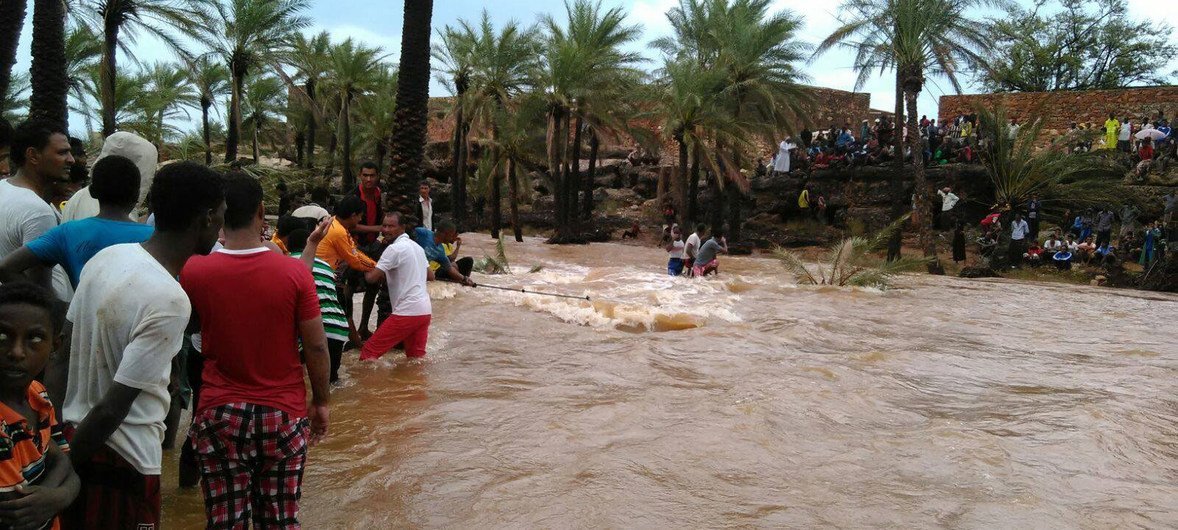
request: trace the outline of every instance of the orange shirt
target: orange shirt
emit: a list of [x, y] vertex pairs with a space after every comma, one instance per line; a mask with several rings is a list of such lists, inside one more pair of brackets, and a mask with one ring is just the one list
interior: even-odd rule
[[289, 256], [290, 252], [286, 247], [285, 244], [275, 231], [270, 240], [273, 243], [285, 254]]
[[[14, 492], [18, 485], [36, 484], [47, 471], [46, 454], [51, 443], [57, 444], [63, 452], [68, 452], [69, 448], [62, 431], [62, 426], [56, 422], [53, 407], [42, 384], [33, 380], [27, 391], [29, 406], [37, 413], [39, 420], [36, 426], [30, 426], [26, 417], [0, 402], [0, 493]], [[51, 528], [58, 529], [58, 522], [55, 518]]]
[[375, 268], [375, 262], [357, 249], [355, 242], [346, 228], [341, 225], [338, 219], [334, 218], [326, 235], [318, 246], [316, 257], [325, 261], [337, 271], [344, 262], [351, 268], [361, 272], [367, 272]]

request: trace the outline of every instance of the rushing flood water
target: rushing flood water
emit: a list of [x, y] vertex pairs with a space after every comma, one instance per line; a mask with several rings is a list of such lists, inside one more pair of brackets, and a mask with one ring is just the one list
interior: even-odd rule
[[[1173, 527], [1178, 514], [1178, 296], [1079, 287], [910, 275], [889, 291], [797, 287], [772, 259], [722, 258], [722, 276], [702, 281], [665, 277], [665, 252], [610, 244], [558, 248], [531, 240], [506, 246], [516, 275], [476, 278], [488, 283], [594, 297], [591, 302], [433, 284], [434, 316], [427, 361], [409, 363], [399, 354], [365, 366], [346, 354], [347, 386], [334, 392], [330, 440], [311, 451], [300, 518], [307, 528], [704, 527], [708, 526], [1045, 528]], [[165, 477], [165, 521], [169, 527], [198, 527], [204, 522], [200, 493], [176, 491], [173, 453]], [[464, 254], [494, 253], [490, 239], [468, 234]]]

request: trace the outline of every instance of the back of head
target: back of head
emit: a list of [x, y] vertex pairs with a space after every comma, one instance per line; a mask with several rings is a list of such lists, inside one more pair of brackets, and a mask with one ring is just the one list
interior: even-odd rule
[[696, 225], [695, 229], [696, 233], [701, 234], [706, 233], [707, 227], [704, 223], [700, 223]]
[[303, 229], [309, 231], [312, 220], [304, 218], [296, 217], [290, 215], [286, 215], [279, 218], [276, 224], [276, 232], [279, 237], [286, 237], [298, 230]]
[[288, 249], [289, 249], [293, 252], [301, 252], [305, 247], [311, 232], [305, 228], [298, 228], [283, 236]]
[[456, 224], [452, 221], [447, 219], [443, 219], [438, 223], [437, 227], [437, 233], [457, 232]]
[[264, 194], [261, 186], [255, 178], [240, 172], [233, 172], [226, 175], [224, 184], [226, 209], [224, 226], [226, 230], [238, 230], [248, 228], [258, 217]]
[[310, 192], [310, 197], [312, 202], [322, 206], [326, 206], [328, 199], [329, 193], [328, 189], [321, 186], [313, 188]]
[[121, 131], [113, 134], [106, 138], [97, 160], [114, 155], [122, 156], [132, 161], [139, 169], [141, 188], [137, 202], [144, 202], [147, 193], [152, 187], [158, 161], [158, 151], [152, 143], [137, 135], [129, 132]]
[[138, 203], [140, 192], [141, 179], [139, 169], [135, 163], [126, 157], [113, 155], [101, 159], [94, 165], [90, 189], [91, 196], [103, 204], [109, 204], [119, 206], [133, 207]]
[[54, 310], [56, 299], [51, 292], [44, 288], [29, 282], [17, 281], [0, 285], [0, 306], [13, 305], [28, 305], [42, 309], [46, 312], [53, 327], [53, 334], [60, 330], [63, 324], [56, 315], [58, 313]]
[[416, 217], [412, 215], [400, 215], [400, 225], [408, 232], [419, 226], [420, 226], [420, 220]]
[[50, 121], [33, 119], [24, 122], [17, 126], [13, 132], [11, 144], [10, 156], [14, 167], [18, 168], [26, 164], [26, 153], [29, 148], [39, 151], [45, 148], [49, 143], [51, 137], [56, 134], [68, 135], [64, 128], [60, 125]]
[[150, 187], [156, 230], [163, 232], [181, 232], [186, 230], [200, 217], [218, 208], [225, 199], [224, 178], [214, 171], [203, 165], [192, 162], [178, 162], [167, 165], [159, 171]]
[[363, 200], [354, 195], [348, 195], [340, 201], [335, 210], [335, 216], [345, 220], [357, 214], [362, 214], [366, 212], [366, 206]]

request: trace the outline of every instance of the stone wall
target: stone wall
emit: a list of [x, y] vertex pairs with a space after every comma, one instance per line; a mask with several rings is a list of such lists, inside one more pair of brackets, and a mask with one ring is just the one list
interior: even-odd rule
[[939, 103], [939, 120], [946, 121], [960, 115], [974, 113], [976, 106], [991, 107], [1000, 104], [1006, 106], [1008, 117], [1023, 121], [1034, 115], [1042, 116], [1045, 121], [1041, 141], [1045, 143], [1068, 130], [1072, 122], [1094, 124], [1099, 128], [1112, 112], [1120, 119], [1128, 116], [1135, 125], [1140, 123], [1141, 118], [1156, 119], [1159, 113], [1172, 120], [1178, 115], [1178, 86], [1162, 86], [1106, 90], [1005, 93], [973, 95], [953, 95], [941, 97]]

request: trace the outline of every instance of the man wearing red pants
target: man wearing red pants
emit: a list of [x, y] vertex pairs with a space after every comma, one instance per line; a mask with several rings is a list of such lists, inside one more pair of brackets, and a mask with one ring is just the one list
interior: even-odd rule
[[385, 214], [382, 225], [382, 233], [394, 242], [384, 250], [374, 269], [365, 274], [367, 282], [377, 284], [383, 277], [387, 282], [392, 313], [364, 345], [360, 357], [361, 361], [378, 359], [395, 346], [403, 342], [406, 355], [413, 358], [425, 356], [432, 308], [426, 285], [429, 269], [424, 250], [409, 238], [397, 212]]

